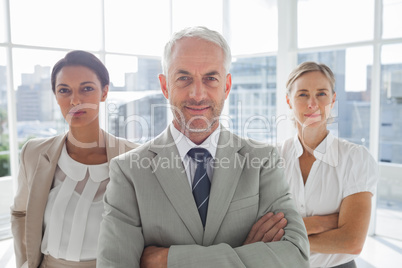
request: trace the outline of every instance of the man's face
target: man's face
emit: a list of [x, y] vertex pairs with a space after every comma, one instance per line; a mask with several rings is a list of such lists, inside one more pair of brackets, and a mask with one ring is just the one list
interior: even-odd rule
[[201, 39], [193, 38], [182, 38], [173, 47], [167, 80], [163, 74], [159, 76], [162, 90], [165, 97], [169, 100], [174, 116], [173, 125], [182, 132], [197, 132], [212, 133], [219, 125], [219, 117], [223, 108], [224, 102], [230, 92], [231, 86], [231, 75], [226, 73], [224, 66], [224, 54], [222, 48], [215, 44]]

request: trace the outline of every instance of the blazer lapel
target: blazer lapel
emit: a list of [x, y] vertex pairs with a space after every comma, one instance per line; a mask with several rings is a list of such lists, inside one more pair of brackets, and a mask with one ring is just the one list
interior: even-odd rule
[[121, 154], [119, 146], [120, 146], [118, 139], [112, 135], [102, 130], [106, 144], [106, 150], [107, 158], [110, 165], [110, 163], [111, 159]]
[[40, 251], [41, 241], [42, 241], [43, 219], [48, 197], [52, 183], [59, 157], [65, 141], [67, 134], [55, 137], [54, 141], [49, 146], [47, 151], [39, 155], [37, 164], [33, 175], [32, 176], [32, 183], [27, 207], [26, 222], [26, 239], [28, 260], [35, 260], [39, 262]]
[[139, 145], [130, 142], [124, 139], [118, 138], [102, 130], [106, 143], [106, 151], [109, 164], [110, 164], [111, 159], [122, 154], [131, 150], [135, 148]]
[[[208, 246], [212, 244], [230, 205], [240, 177], [242, 172], [241, 164], [244, 160], [244, 156], [243, 156], [237, 152], [242, 148], [238, 145], [239, 139], [227, 130], [222, 128], [219, 140], [217, 153], [215, 159], [214, 174], [212, 180], [210, 196], [208, 207], [206, 226], [203, 241], [203, 246]], [[219, 149], [219, 145], [225, 145], [224, 148]], [[223, 159], [229, 159], [227, 161]], [[224, 160], [221, 164], [219, 163]]]
[[[187, 177], [186, 173], [176, 146], [168, 128], [161, 136], [154, 140], [150, 148], [150, 150], [157, 154], [152, 161], [151, 165], [153, 171], [165, 193], [180, 217], [193, 237], [196, 244], [202, 244], [203, 228]], [[164, 167], [163, 162], [167, 165]]]

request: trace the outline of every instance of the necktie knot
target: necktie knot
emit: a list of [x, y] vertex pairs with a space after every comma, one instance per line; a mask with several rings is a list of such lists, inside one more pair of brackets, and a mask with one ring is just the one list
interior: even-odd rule
[[189, 150], [187, 154], [197, 162], [205, 162], [211, 155], [208, 150], [207, 150], [203, 148], [193, 148]]

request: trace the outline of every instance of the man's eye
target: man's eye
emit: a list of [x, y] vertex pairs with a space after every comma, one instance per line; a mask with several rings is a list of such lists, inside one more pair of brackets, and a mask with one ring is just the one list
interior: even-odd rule
[[324, 96], [328, 95], [324, 92], [322, 92], [317, 95], [319, 96]]
[[306, 97], [308, 95], [304, 93], [302, 93], [298, 96], [302, 97]]
[[218, 80], [214, 77], [207, 77], [206, 79], [210, 81], [216, 81]]
[[180, 87], [185, 87], [191, 84], [192, 82], [192, 78], [189, 76], [180, 76], [182, 77], [178, 77], [176, 81], [176, 85]]

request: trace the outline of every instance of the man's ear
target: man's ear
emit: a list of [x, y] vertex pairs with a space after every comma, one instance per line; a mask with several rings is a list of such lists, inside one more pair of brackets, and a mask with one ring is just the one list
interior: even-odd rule
[[225, 90], [225, 100], [226, 100], [230, 92], [232, 84], [231, 74], [229, 72], [226, 77]]
[[159, 74], [158, 79], [159, 77], [160, 85], [162, 92], [166, 99], [169, 99], [169, 97], [167, 85], [167, 79], [165, 75], [163, 74]]

